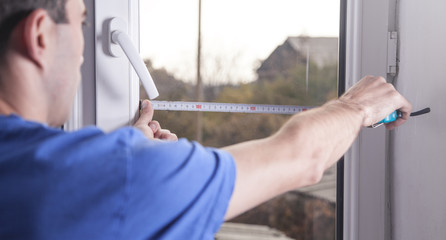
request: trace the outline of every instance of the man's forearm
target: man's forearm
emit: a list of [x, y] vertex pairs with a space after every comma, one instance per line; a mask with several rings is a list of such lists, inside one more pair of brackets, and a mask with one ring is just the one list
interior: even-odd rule
[[[296, 116], [297, 121], [302, 121], [300, 129], [302, 129], [295, 138], [303, 138], [307, 143], [308, 149], [311, 153], [310, 160], [317, 163], [317, 169], [323, 171], [317, 173], [322, 177], [323, 172], [337, 161], [349, 148], [359, 133], [361, 129], [364, 117], [363, 110], [357, 106], [346, 103], [340, 100], [335, 100], [326, 104], [312, 112], [300, 116]], [[293, 118], [290, 123], [295, 120]]]
[[385, 126], [389, 129], [400, 126], [408, 119], [412, 108], [411, 104], [388, 83], [383, 77], [366, 76], [351, 88], [337, 100], [330, 102], [319, 108], [293, 116], [278, 132], [269, 138], [244, 143], [225, 148], [234, 156], [237, 167], [237, 178], [234, 191], [226, 217], [231, 218], [277, 195], [292, 189], [316, 183], [321, 179], [323, 172], [340, 158], [350, 146], [358, 134], [362, 126], [368, 126], [381, 120], [398, 108], [403, 113], [402, 118]]
[[363, 116], [360, 109], [338, 100], [327, 103], [322, 107], [293, 116], [276, 134], [268, 138], [239, 144], [225, 148], [234, 156], [237, 167], [237, 181], [231, 203], [236, 203], [229, 208], [226, 218], [230, 218], [279, 194], [294, 189], [316, 183], [320, 180], [325, 169], [337, 161], [349, 147], [356, 137], [360, 130]]

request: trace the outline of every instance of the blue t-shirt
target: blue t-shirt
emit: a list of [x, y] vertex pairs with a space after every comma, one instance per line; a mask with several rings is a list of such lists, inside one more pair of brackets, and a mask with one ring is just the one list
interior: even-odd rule
[[107, 134], [94, 127], [86, 128], [77, 132], [69, 133], [37, 123], [27, 121], [15, 115], [7, 116], [0, 116], [0, 239], [43, 239], [47, 240], [88, 239], [212, 239], [222, 223], [234, 187], [236, 171], [232, 156], [226, 152], [201, 146], [183, 139], [176, 142], [155, 141], [146, 139], [140, 131], [129, 127]]

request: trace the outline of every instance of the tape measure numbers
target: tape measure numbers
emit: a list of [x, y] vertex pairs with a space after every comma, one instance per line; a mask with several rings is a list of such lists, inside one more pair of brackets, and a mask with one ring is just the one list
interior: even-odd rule
[[[193, 102], [171, 101], [151, 101], [154, 110], [179, 111], [209, 112], [252, 113], [281, 114], [296, 114], [313, 108], [313, 107], [286, 105], [273, 105], [251, 104], [222, 103], [206, 102]], [[402, 117], [402, 113], [398, 110], [396, 110], [386, 118], [370, 127], [376, 128], [386, 123], [392, 122], [401, 117]], [[416, 116], [425, 114], [431, 112], [430, 108], [426, 108], [419, 111], [411, 113], [410, 116]]]
[[151, 101], [152, 105], [155, 110], [180, 111], [208, 112], [220, 112], [243, 113], [256, 113], [279, 114], [294, 114], [308, 110], [313, 107], [308, 107], [288, 105], [273, 105], [251, 104], [222, 103], [204, 102], [193, 102], [171, 101]]

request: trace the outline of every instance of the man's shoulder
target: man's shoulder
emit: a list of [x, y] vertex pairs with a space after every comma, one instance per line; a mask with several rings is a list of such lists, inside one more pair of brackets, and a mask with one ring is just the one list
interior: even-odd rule
[[[0, 162], [5, 160], [6, 164], [0, 164], [0, 170], [5, 173], [0, 178], [0, 190], [8, 193], [8, 197], [0, 201], [4, 206], [13, 206], [15, 199], [21, 199], [31, 210], [38, 209], [40, 211], [28, 211], [36, 221], [31, 223], [34, 228], [43, 229], [50, 224], [57, 226], [70, 226], [70, 229], [57, 228], [55, 234], [76, 234], [91, 228], [92, 224], [112, 234], [110, 226], [120, 226], [121, 235], [126, 239], [132, 239], [141, 236], [152, 238], [163, 235], [167, 239], [178, 239], [188, 235], [192, 239], [199, 239], [203, 236], [212, 237], [222, 222], [231, 195], [235, 180], [235, 164], [229, 154], [214, 148], [206, 148], [197, 143], [182, 139], [176, 142], [149, 140], [137, 129], [130, 127], [121, 128], [108, 134], [95, 127], [89, 127], [73, 132], [67, 132], [37, 124], [23, 122], [8, 130], [0, 130]], [[3, 146], [8, 143], [1, 140], [5, 135], [22, 140], [14, 144], [21, 147], [8, 150]], [[11, 214], [21, 211], [21, 207], [9, 207]], [[26, 199], [45, 199], [35, 203]], [[19, 230], [30, 226], [17, 225]], [[122, 215], [127, 219], [122, 222]], [[62, 229], [66, 232], [57, 232]]]
[[25, 155], [32, 156], [36, 158], [60, 157], [73, 157], [78, 156], [85, 157], [89, 155], [105, 154], [103, 152], [116, 150], [119, 146], [124, 147], [130, 142], [132, 138], [142, 138], [141, 134], [136, 130], [130, 127], [120, 129], [111, 133], [106, 133], [100, 129], [94, 126], [86, 127], [76, 131], [70, 132], [65, 131], [60, 128], [53, 128], [41, 123], [28, 121], [16, 115], [9, 116], [0, 116], [0, 122], [3, 127], [0, 131], [0, 151], [3, 161], [9, 157], [16, 158], [22, 157]]

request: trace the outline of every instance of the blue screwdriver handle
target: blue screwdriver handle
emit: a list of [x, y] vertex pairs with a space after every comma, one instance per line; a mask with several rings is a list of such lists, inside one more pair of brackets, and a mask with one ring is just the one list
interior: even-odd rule
[[397, 119], [402, 117], [402, 112], [398, 110], [396, 110], [393, 112], [385, 118], [379, 122], [371, 125], [370, 127], [375, 128], [376, 128], [384, 124], [393, 122], [397, 120]]
[[384, 124], [393, 122], [397, 120], [397, 119], [402, 117], [402, 115], [401, 111], [397, 110], [396, 110], [393, 112], [381, 121], [376, 124]]
[[[393, 112], [384, 119], [377, 123], [371, 125], [370, 127], [375, 128], [387, 123], [390, 123], [395, 121], [403, 116], [402, 112], [399, 110], [397, 110]], [[428, 107], [416, 112], [412, 112], [410, 115], [411, 117], [416, 116], [422, 115], [430, 112], [432, 110]]]

